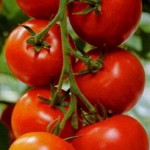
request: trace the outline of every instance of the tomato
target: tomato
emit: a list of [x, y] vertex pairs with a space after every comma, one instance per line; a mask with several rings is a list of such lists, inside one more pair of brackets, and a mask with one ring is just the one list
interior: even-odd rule
[[71, 144], [68, 143], [62, 139], [56, 136], [49, 133], [43, 132], [30, 132], [32, 133], [27, 133], [18, 138], [10, 147], [9, 150], [20, 150], [18, 149], [23, 150], [61, 150], [59, 149], [64, 150], [74, 150], [74, 149]]
[[[90, 73], [78, 76], [75, 77], [79, 88], [81, 91], [85, 96], [93, 105], [97, 105], [102, 104], [107, 110], [113, 114], [117, 114], [130, 110], [138, 101], [143, 92], [144, 87], [145, 83], [145, 75], [142, 64], [140, 62], [133, 54], [126, 50], [119, 48], [110, 48], [112, 49], [107, 49], [104, 55], [103, 67], [96, 73]], [[84, 63], [80, 61], [75, 64], [73, 68], [76, 73], [86, 69], [86, 67]], [[97, 59], [99, 57], [101, 49], [97, 48], [98, 49], [93, 49], [89, 54], [93, 59]]]
[[14, 104], [9, 104], [3, 112], [0, 119], [8, 129], [10, 136], [11, 141], [14, 141], [15, 139], [12, 129], [11, 122], [11, 118], [12, 112], [14, 108]]
[[[62, 120], [64, 115], [62, 111], [56, 107], [53, 108], [53, 107], [47, 104], [41, 100], [38, 96], [39, 96], [49, 99], [47, 98], [51, 98], [51, 93], [49, 90], [49, 88], [33, 88], [25, 93], [17, 102], [14, 108], [11, 119], [12, 127], [15, 137], [19, 137], [21, 135], [29, 132], [42, 131], [46, 131], [48, 127], [48, 131], [51, 131], [54, 126], [59, 118]], [[71, 119], [69, 119], [66, 124], [60, 136], [64, 138], [67, 137], [74, 135], [76, 132], [76, 131], [71, 125]], [[51, 123], [53, 124], [50, 127], [47, 126]], [[68, 97], [65, 101], [69, 101]]]
[[44, 0], [44, 2], [41, 0], [36, 0], [32, 1], [26, 0], [16, 0], [17, 3], [23, 12], [28, 15], [35, 18], [40, 19], [50, 19], [55, 16], [58, 10], [59, 6], [59, 0]]
[[85, 14], [78, 14], [89, 7], [89, 5], [82, 2], [71, 2], [68, 6], [68, 13], [70, 22], [73, 28], [77, 35], [85, 41], [92, 45], [97, 46], [115, 46], [119, 45], [124, 42], [134, 33], [136, 29], [141, 16], [142, 8], [142, 1], [140, 0], [134, 0], [130, 1], [124, 0], [101, 0], [100, 3], [100, 7], [101, 11], [98, 15], [94, 10], [92, 12]]
[[72, 143], [76, 150], [92, 150], [90, 149], [97, 150], [148, 150], [149, 145], [148, 142], [148, 137], [142, 125], [136, 120], [135, 119], [128, 116], [122, 115], [117, 115], [105, 120], [91, 125], [87, 126], [80, 130], [77, 134], [79, 137], [73, 140]]
[[[49, 31], [47, 36], [45, 40], [50, 46], [50, 48], [41, 48], [39, 52], [35, 51], [35, 47], [27, 43], [26, 41], [30, 36], [29, 32], [27, 30], [20, 26], [13, 30], [8, 39], [6, 43], [6, 45], [5, 50], [7, 63], [10, 69], [15, 76], [23, 82], [31, 86], [38, 86], [50, 84], [52, 81], [56, 83], [57, 83], [60, 76], [63, 63], [62, 49], [60, 27], [59, 25], [55, 24]], [[48, 23], [48, 21], [42, 20], [30, 20], [22, 24], [28, 26], [36, 33], [41, 31]]]

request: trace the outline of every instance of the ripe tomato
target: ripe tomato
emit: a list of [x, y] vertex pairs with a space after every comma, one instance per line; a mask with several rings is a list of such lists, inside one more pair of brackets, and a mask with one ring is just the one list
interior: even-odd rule
[[80, 38], [81, 38], [90, 44], [96, 46], [101, 46], [105, 45], [110, 46], [116, 46], [122, 43], [128, 39], [134, 32], [137, 26], [141, 16], [142, 8], [142, 1], [140, 0], [134, 0], [130, 1], [126, 0], [101, 0], [100, 2], [100, 6], [101, 10], [99, 14], [95, 13], [95, 11], [85, 14], [78, 14], [76, 13], [81, 12], [89, 7], [89, 5], [82, 2], [74, 2], [70, 3], [68, 7], [68, 11], [70, 22], [74, 30]]
[[142, 125], [136, 120], [128, 116], [122, 115], [117, 115], [105, 120], [85, 127], [78, 132], [77, 135], [79, 137], [73, 140], [72, 143], [76, 150], [92, 150], [90, 149], [97, 150], [148, 150], [149, 145], [148, 142], [148, 137]]
[[[52, 81], [57, 83], [58, 80], [60, 76], [63, 63], [62, 49], [60, 27], [59, 25], [55, 24], [49, 31], [45, 41], [50, 45], [50, 48], [42, 48], [41, 47], [40, 52], [36, 52], [33, 45], [32, 47], [30, 44], [26, 43], [26, 41], [30, 36], [29, 32], [27, 30], [20, 26], [13, 30], [6, 43], [5, 51], [6, 55], [6, 59], [12, 73], [19, 79], [25, 83], [32, 86], [39, 86], [43, 85], [50, 84]], [[44, 20], [30, 20], [22, 24], [28, 26], [36, 33], [41, 31], [48, 23], [48, 21]]]
[[16, 0], [17, 3], [23, 12], [28, 15], [34, 18], [41, 19], [50, 19], [55, 16], [58, 10], [59, 6], [59, 0], [44, 0], [44, 2], [41, 0], [36, 0], [32, 1], [32, 0], [31, 1], [27, 0]]
[[9, 104], [5, 110], [3, 112], [0, 118], [0, 119], [8, 129], [11, 141], [14, 141], [15, 139], [12, 129], [11, 122], [11, 118], [12, 112], [14, 108], [14, 104]]
[[[63, 116], [64, 116], [62, 111], [56, 107], [57, 108], [53, 108], [49, 105], [44, 102], [37, 97], [40, 96], [41, 96], [48, 99], [49, 98], [51, 98], [51, 94], [49, 90], [49, 88], [35, 88], [30, 90], [21, 97], [16, 104], [13, 111], [12, 116], [11, 122], [12, 124], [12, 128], [15, 136], [18, 137], [23, 134], [30, 132], [41, 131], [45, 131], [49, 124], [53, 122], [53, 123], [50, 128], [49, 126], [49, 131], [53, 128], [56, 123], [56, 119], [58, 119], [62, 120]], [[74, 135], [76, 132], [76, 131], [71, 125], [71, 120], [68, 120], [65, 126], [63, 131], [60, 136], [64, 138]], [[66, 101], [69, 101], [67, 98]]]
[[[112, 48], [105, 51], [103, 66], [97, 73], [89, 73], [84, 75], [76, 76], [76, 81], [81, 91], [86, 97], [93, 105], [97, 105], [101, 104], [106, 107], [107, 110], [113, 114], [117, 114], [130, 110], [137, 102], [142, 94], [144, 88], [145, 78], [145, 74], [142, 66], [138, 59], [132, 54], [129, 52], [123, 49], [117, 48]], [[84, 63], [80, 61], [74, 65], [74, 72], [79, 72], [85, 69], [86, 69], [86, 67]], [[98, 58], [100, 54], [100, 48], [92, 50], [89, 54], [93, 59], [94, 59]]]
[[27, 133], [18, 138], [10, 147], [9, 150], [20, 150], [18, 149], [23, 150], [74, 150], [74, 149], [71, 144], [68, 143], [62, 139], [56, 136], [49, 133], [43, 132], [30, 132], [32, 133]]

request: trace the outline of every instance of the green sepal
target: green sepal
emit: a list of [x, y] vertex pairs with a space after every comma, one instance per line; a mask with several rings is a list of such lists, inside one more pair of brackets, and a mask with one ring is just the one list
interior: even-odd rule
[[50, 105], [51, 104], [51, 100], [43, 97], [42, 96], [38, 96], [39, 99], [45, 103]]
[[49, 49], [50, 47], [50, 45], [46, 42], [44, 41], [40, 42], [35, 40], [35, 38], [37, 37], [33, 36], [29, 38], [25, 41], [30, 45], [32, 45], [35, 49], [36, 52], [38, 52], [42, 49], [41, 48]]
[[35, 36], [32, 36], [26, 40], [27, 43], [33, 46], [35, 46]]
[[36, 34], [30, 27], [22, 24], [19, 25], [22, 26], [24, 28], [33, 36]]
[[61, 111], [65, 116], [66, 112], [66, 111], [64, 107], [60, 106], [56, 106], [60, 111], [61, 109]]
[[88, 74], [90, 72], [88, 71], [90, 70], [86, 69], [79, 72], [75, 73], [72, 74], [76, 76]]
[[72, 127], [75, 129], [78, 129], [78, 120], [77, 119], [78, 117], [75, 111], [72, 115], [71, 120]]
[[51, 47], [47, 42], [43, 41], [42, 43], [42, 47], [46, 49], [49, 49]]
[[[47, 128], [46, 129], [47, 132], [49, 132], [55, 135], [58, 135], [59, 132], [59, 125], [60, 125], [60, 117], [57, 118], [48, 124]], [[53, 124], [54, 126], [53, 128], [51, 128]], [[55, 124], [55, 125], [54, 124]], [[51, 129], [50, 128], [51, 128]]]
[[74, 13], [72, 14], [79, 15], [84, 15], [88, 14], [93, 11], [95, 10], [95, 8], [90, 6], [89, 7], [85, 9], [80, 12]]
[[[42, 47], [48, 49], [50, 48], [50, 46], [47, 42], [43, 41], [37, 40], [36, 33], [28, 26], [21, 24], [19, 25], [22, 26], [24, 28], [30, 33], [31, 37], [26, 40], [26, 42], [34, 47], [36, 52], [39, 52]], [[46, 38], [46, 35], [43, 37]]]
[[68, 137], [64, 139], [65, 141], [69, 142], [82, 136], [84, 135], [77, 135], [79, 136], [74, 136]]

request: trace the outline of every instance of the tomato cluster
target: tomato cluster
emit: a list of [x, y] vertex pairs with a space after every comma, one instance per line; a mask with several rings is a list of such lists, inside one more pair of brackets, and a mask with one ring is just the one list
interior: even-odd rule
[[[39, 150], [43, 149], [52, 150], [92, 150], [90, 149], [99, 150], [148, 150], [148, 136], [142, 125], [135, 119], [127, 115], [123, 114], [135, 106], [143, 92], [145, 80], [144, 68], [136, 56], [127, 50], [120, 47], [135, 31], [139, 22], [142, 11], [142, 4], [141, 0], [134, 0], [130, 1], [124, 0], [82, 0], [78, 1], [60, 0], [33, 1], [17, 0], [17, 4], [20, 6], [21, 10], [32, 18], [14, 29], [8, 38], [5, 48], [6, 59], [9, 67], [13, 74], [20, 80], [31, 87], [16, 103], [12, 113], [11, 122], [13, 133], [16, 139], [11, 145], [9, 150], [25, 149], [32, 150]], [[74, 42], [67, 30], [67, 17], [68, 17], [74, 31], [85, 43], [91, 44], [93, 48], [87, 52], [76, 49]], [[69, 88], [64, 91], [62, 87], [66, 82], [69, 83]]]

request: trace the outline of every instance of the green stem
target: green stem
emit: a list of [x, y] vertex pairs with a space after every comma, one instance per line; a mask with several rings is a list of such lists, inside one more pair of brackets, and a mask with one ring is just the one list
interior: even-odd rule
[[36, 41], [40, 41], [38, 40], [43, 41], [44, 40], [49, 30], [56, 22], [61, 21], [61, 20], [63, 17], [63, 13], [65, 9], [67, 4], [66, 5], [66, 1], [68, 2], [68, 0], [65, 0], [64, 1], [60, 0], [59, 8], [57, 14], [56, 15], [50, 22], [43, 30], [40, 30], [42, 31], [37, 34], [36, 35]]
[[93, 5], [100, 4], [101, 0], [78, 0], [84, 3], [90, 4]]
[[62, 72], [59, 81], [57, 89], [55, 94], [52, 100], [52, 104], [53, 106], [56, 104], [57, 100], [57, 95], [58, 97], [60, 93], [62, 88], [63, 82], [64, 77], [67, 76], [69, 79], [70, 84], [71, 98], [72, 96], [68, 111], [67, 112], [60, 124], [59, 134], [60, 134], [66, 122], [71, 115], [76, 111], [75, 109], [77, 104], [76, 103], [76, 98], [73, 97], [76, 95], [78, 95], [83, 101], [88, 108], [89, 108], [90, 112], [96, 113], [95, 107], [89, 102], [81, 92], [78, 87], [76, 83], [75, 79], [73, 75], [72, 67], [69, 53], [70, 49], [70, 44], [68, 38], [67, 21], [67, 6], [68, 0], [60, 0], [61, 5], [59, 6], [62, 7], [62, 8], [60, 12], [62, 14], [60, 23], [61, 31], [62, 44], [63, 56], [63, 63]]
[[[94, 107], [85, 97], [81, 92], [78, 87], [73, 74], [71, 62], [69, 53], [70, 49], [70, 45], [68, 37], [67, 24], [67, 8], [68, 0], [60, 0], [60, 4], [58, 12], [54, 18], [40, 33], [36, 34], [36, 40], [40, 40], [41, 41], [45, 39], [46, 35], [49, 30], [55, 23], [59, 21], [60, 23], [61, 33], [62, 45], [63, 61], [63, 65], [61, 74], [56, 91], [53, 94], [52, 100], [51, 101], [51, 105], [52, 107], [56, 106], [58, 99], [58, 98], [60, 95], [63, 84], [64, 78], [67, 76], [69, 79], [70, 84], [71, 98], [72, 96], [70, 103], [69, 108], [60, 124], [58, 132], [60, 132], [57, 134], [60, 134], [66, 122], [72, 115], [76, 110], [76, 100], [75, 95], [78, 95], [83, 101], [87, 107], [88, 109], [89, 107], [90, 112], [95, 113], [96, 113], [96, 109]], [[84, 60], [84, 58], [81, 59]]]
[[[60, 7], [62, 7], [62, 8], [58, 10], [62, 10], [58, 12], [61, 13], [61, 18], [60, 22], [61, 30], [62, 48], [63, 56], [63, 65], [61, 74], [58, 85], [56, 92], [53, 98], [52, 99], [52, 106], [56, 106], [55, 105], [57, 101], [57, 98], [59, 95], [61, 91], [63, 83], [63, 81], [65, 77], [68, 73], [68, 70], [70, 62], [70, 58], [68, 54], [67, 55], [67, 50], [69, 46], [67, 45], [69, 45], [68, 40], [67, 25], [67, 6], [68, 0], [60, 0]], [[59, 14], [58, 15], [59, 17]]]
[[100, 4], [102, 0], [95, 0], [96, 5], [97, 4]]
[[[71, 88], [70, 86], [71, 91], [75, 92], [75, 94], [79, 96], [83, 101], [87, 107], [88, 107], [91, 112], [96, 112], [95, 108], [85, 97], [81, 92], [78, 87], [76, 83], [75, 79], [73, 75], [72, 66], [70, 60], [69, 52], [70, 50], [70, 45], [68, 40], [67, 23], [67, 12], [65, 11], [67, 8], [63, 11], [66, 12], [62, 14], [64, 14], [63, 18], [60, 23], [61, 27], [61, 35], [62, 39], [63, 55], [63, 67], [62, 74], [68, 73], [67, 74], [67, 75], [69, 79], [70, 84]], [[62, 83], [61, 80], [62, 80], [60, 77], [60, 84]], [[67, 0], [63, 0], [61, 1], [65, 1]], [[66, 5], [67, 7], [67, 3], [66, 1]], [[59, 83], [58, 86], [59, 88]], [[62, 86], [61, 84], [60, 86]]]
[[76, 110], [76, 107], [75, 107], [77, 104], [76, 100], [76, 96], [73, 94], [72, 93], [70, 102], [69, 107], [64, 117], [59, 126], [59, 128], [58, 133], [59, 131], [58, 135], [60, 135], [61, 131], [63, 130], [65, 125], [67, 121], [72, 115]]
[[86, 57], [81, 55], [77, 52], [75, 51], [70, 47], [69, 53], [73, 55], [82, 61], [86, 64], [87, 64], [89, 60], [88, 61], [89, 57]]
[[80, 90], [78, 87], [78, 86], [73, 75], [72, 71], [72, 69], [70, 74], [69, 72], [68, 78], [69, 76], [70, 87], [72, 91], [72, 93], [76, 94], [79, 98], [80, 96], [80, 98], [89, 110], [91, 114], [92, 113], [96, 113], [96, 110], [94, 106], [88, 101], [84, 95]]
[[79, 59], [86, 64], [87, 68], [88, 70], [89, 68], [89, 72], [96, 72], [100, 69], [102, 65], [102, 61], [99, 59], [95, 60], [91, 59], [87, 54], [87, 56], [83, 56], [79, 54], [79, 53], [75, 51], [70, 47], [70, 49], [69, 53], [70, 53]]

